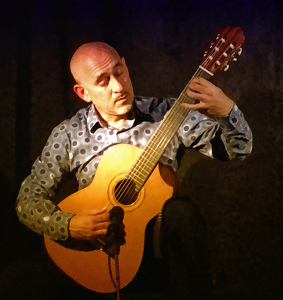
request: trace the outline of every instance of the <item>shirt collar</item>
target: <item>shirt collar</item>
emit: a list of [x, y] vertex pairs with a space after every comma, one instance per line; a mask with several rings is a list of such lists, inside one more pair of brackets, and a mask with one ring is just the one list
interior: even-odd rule
[[87, 115], [87, 122], [88, 130], [93, 133], [93, 130], [94, 126], [103, 127], [103, 126], [100, 122], [96, 113], [93, 102], [89, 107], [89, 109]]
[[[107, 123], [103, 120], [101, 118], [96, 112], [96, 110], [93, 103], [89, 106], [89, 108], [87, 118], [87, 122], [88, 130], [92, 133], [93, 133], [99, 128], [105, 127], [104, 128], [108, 127]], [[119, 131], [122, 131], [130, 128], [133, 127], [135, 120], [135, 118], [128, 120], [124, 123], [122, 127]], [[134, 111], [135, 109], [135, 104], [134, 106]]]

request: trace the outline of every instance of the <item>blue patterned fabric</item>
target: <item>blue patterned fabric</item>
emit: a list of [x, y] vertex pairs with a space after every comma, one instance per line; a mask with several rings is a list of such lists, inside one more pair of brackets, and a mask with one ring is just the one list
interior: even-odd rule
[[[23, 181], [19, 194], [16, 208], [19, 220], [36, 232], [45, 235], [54, 240], [64, 240], [68, 238], [68, 227], [69, 221], [73, 214], [61, 211], [51, 200], [58, 184], [66, 172], [74, 172], [80, 189], [87, 187], [93, 180], [99, 161], [106, 150], [117, 144], [130, 144], [142, 149], [153, 134], [166, 113], [174, 103], [175, 99], [163, 99], [140, 97], [135, 97], [135, 118], [126, 121], [122, 128], [118, 130], [109, 126], [97, 115], [93, 104], [80, 110], [70, 119], [64, 121], [53, 130], [41, 154], [34, 163], [30, 175]], [[212, 141], [215, 137], [217, 132], [221, 131], [221, 139], [230, 160], [243, 160], [252, 150], [252, 133], [241, 111], [235, 104], [228, 117], [211, 118], [192, 109], [165, 150], [160, 161], [177, 171], [178, 165], [176, 157], [180, 145], [196, 148], [203, 154], [213, 157], [213, 145]]]

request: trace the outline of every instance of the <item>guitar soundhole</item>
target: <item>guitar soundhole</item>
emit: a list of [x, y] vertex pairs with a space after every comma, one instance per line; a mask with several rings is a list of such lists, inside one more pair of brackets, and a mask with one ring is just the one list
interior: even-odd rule
[[133, 204], [136, 200], [138, 196], [138, 192], [135, 191], [136, 185], [134, 181], [129, 179], [123, 179], [116, 184], [114, 191], [115, 197], [119, 203], [126, 205], [128, 205]]

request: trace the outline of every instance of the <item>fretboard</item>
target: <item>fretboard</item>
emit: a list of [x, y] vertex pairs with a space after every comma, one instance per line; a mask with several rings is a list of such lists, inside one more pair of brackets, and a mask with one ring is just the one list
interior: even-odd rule
[[189, 112], [190, 111], [182, 106], [181, 107], [181, 103], [187, 103], [191, 104], [194, 103], [194, 100], [188, 96], [186, 92], [192, 79], [196, 77], [202, 77], [206, 79], [211, 79], [211, 74], [201, 67], [199, 67], [195, 74], [185, 87], [182, 92], [179, 96], [158, 127], [155, 132], [137, 158], [135, 162], [125, 176], [129, 180], [134, 181], [136, 186], [135, 191], [139, 192], [157, 164], [165, 149], [172, 139], [174, 135], [181, 125], [185, 119]]

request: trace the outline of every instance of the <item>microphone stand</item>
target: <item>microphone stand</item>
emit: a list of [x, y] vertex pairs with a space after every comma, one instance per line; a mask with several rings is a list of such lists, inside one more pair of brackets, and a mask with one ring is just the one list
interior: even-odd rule
[[110, 258], [113, 258], [115, 262], [115, 278], [116, 284], [117, 300], [120, 300], [120, 280], [119, 265], [119, 261], [118, 257], [120, 250], [120, 245], [125, 243], [125, 239], [124, 238], [121, 234], [120, 226], [123, 220], [124, 216], [124, 212], [122, 208], [118, 206], [114, 206], [110, 211], [110, 213], [109, 217], [110, 223], [107, 230], [106, 237], [106, 241], [105, 245], [103, 249], [108, 255], [109, 259], [109, 263], [110, 273], [111, 271]]
[[117, 296], [117, 300], [120, 300], [120, 279], [119, 264], [118, 254], [115, 254], [115, 266], [116, 282], [116, 288]]

